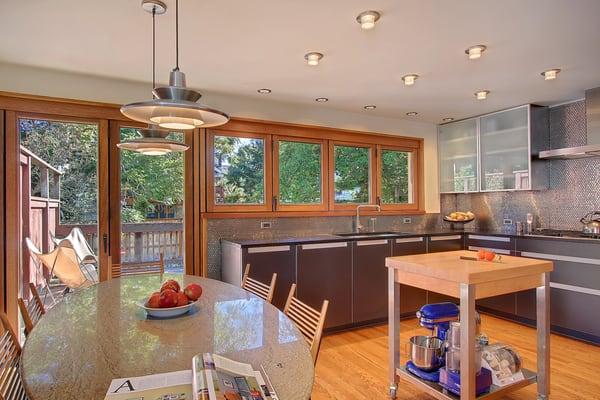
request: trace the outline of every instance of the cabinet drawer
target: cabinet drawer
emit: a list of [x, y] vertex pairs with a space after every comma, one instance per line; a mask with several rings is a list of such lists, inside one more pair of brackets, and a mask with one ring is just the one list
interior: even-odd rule
[[500, 254], [511, 254], [509, 253], [504, 253], [496, 250], [504, 250], [515, 251], [515, 241], [511, 237], [495, 236], [480, 235], [472, 234], [467, 234], [465, 239], [467, 248], [472, 247], [488, 249], [493, 250]]
[[446, 235], [442, 236], [432, 236], [428, 238], [428, 244], [427, 248], [428, 252], [438, 252], [451, 251], [462, 250], [464, 247], [464, 241], [462, 235]]

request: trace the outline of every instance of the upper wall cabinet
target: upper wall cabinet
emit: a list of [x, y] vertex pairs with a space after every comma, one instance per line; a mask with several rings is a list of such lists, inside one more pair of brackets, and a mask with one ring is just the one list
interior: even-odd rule
[[478, 191], [478, 119], [474, 118], [440, 126], [438, 143], [440, 170], [440, 191], [446, 193], [457, 193], [474, 192]]
[[476, 118], [443, 125], [439, 127], [440, 188], [442, 193], [453, 193], [526, 190], [548, 188], [548, 175], [544, 161], [537, 158], [538, 153], [548, 146], [548, 119], [547, 108], [530, 105], [526, 105], [486, 115]]

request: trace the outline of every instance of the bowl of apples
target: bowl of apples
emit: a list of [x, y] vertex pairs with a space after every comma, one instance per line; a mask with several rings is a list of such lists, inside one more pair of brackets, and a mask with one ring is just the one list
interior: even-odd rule
[[189, 312], [191, 308], [195, 305], [202, 294], [202, 287], [195, 283], [190, 283], [182, 290], [180, 285], [175, 279], [169, 279], [162, 284], [160, 290], [152, 293], [144, 302], [139, 303], [139, 306], [145, 310], [148, 315], [157, 318], [170, 318], [182, 315]]

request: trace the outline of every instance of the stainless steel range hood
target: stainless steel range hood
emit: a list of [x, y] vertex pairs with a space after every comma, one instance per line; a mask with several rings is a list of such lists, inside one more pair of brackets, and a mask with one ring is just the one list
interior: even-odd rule
[[583, 146], [557, 149], [539, 152], [539, 158], [546, 159], [576, 159], [581, 158], [596, 157], [600, 156], [600, 87], [588, 90], [585, 92], [587, 132], [587, 145]]

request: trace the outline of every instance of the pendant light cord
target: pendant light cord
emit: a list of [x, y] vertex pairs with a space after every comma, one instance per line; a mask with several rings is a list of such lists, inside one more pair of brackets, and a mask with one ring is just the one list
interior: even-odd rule
[[178, 8], [179, 0], [176, 0], [176, 7], [175, 11], [176, 15], [176, 66], [175, 70], [179, 71], [179, 17]]

